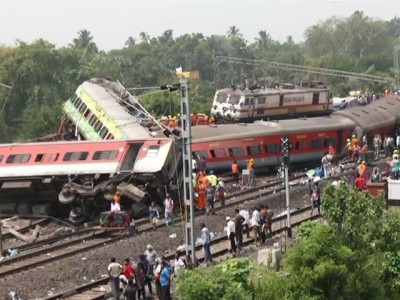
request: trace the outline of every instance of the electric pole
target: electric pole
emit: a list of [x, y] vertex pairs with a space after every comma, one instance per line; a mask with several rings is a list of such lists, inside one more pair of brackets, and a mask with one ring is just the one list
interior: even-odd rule
[[185, 212], [186, 216], [186, 254], [189, 254], [189, 247], [190, 249], [192, 262], [194, 265], [196, 260], [195, 249], [194, 218], [195, 220], [194, 211], [193, 180], [192, 159], [191, 113], [191, 111], [188, 94], [189, 85], [187, 80], [181, 78], [180, 82], [181, 102], [181, 125], [183, 168], [184, 199], [186, 208]]
[[288, 138], [281, 138], [282, 154], [282, 160], [284, 168], [285, 191], [286, 195], [286, 199], [287, 219], [287, 236], [288, 238], [292, 238], [291, 225], [290, 206], [290, 202], [289, 181], [289, 166], [290, 156], [291, 146]]

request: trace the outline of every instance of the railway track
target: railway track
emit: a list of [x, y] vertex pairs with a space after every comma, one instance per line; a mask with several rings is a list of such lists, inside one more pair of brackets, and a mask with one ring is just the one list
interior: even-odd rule
[[[71, 300], [96, 300], [107, 299], [111, 292], [109, 281], [109, 277], [105, 277], [64, 292], [47, 297], [46, 300], [66, 299]], [[226, 236], [214, 238], [211, 243], [211, 249], [213, 258], [216, 263], [229, 259], [231, 255], [226, 256], [229, 252], [229, 246], [228, 248], [229, 241]], [[292, 229], [307, 221], [319, 219], [322, 216], [318, 215], [310, 216], [311, 205], [292, 212], [291, 211], [292, 221]], [[287, 231], [286, 224], [281, 223], [287, 218], [286, 214], [273, 218], [273, 236], [275, 237], [283, 232]], [[242, 256], [258, 250], [264, 247], [263, 245], [260, 247], [256, 246], [254, 238], [246, 238], [244, 235], [243, 245], [241, 255]], [[204, 262], [204, 257], [201, 245], [196, 245], [196, 256], [200, 262]], [[166, 260], [172, 260], [174, 257], [174, 253], [166, 256]]]
[[[103, 246], [105, 244], [118, 241], [121, 237], [120, 235], [115, 236], [111, 236], [107, 230], [93, 230], [91, 231], [85, 231], [85, 233], [74, 233], [79, 237], [71, 238], [70, 240], [62, 241], [60, 243], [60, 237], [58, 237], [58, 244], [55, 239], [53, 245], [44, 244], [49, 241], [44, 240], [39, 242], [43, 247], [39, 247], [38, 249], [32, 248], [32, 251], [23, 252], [17, 256], [0, 261], [0, 278], [20, 272], [25, 271], [38, 266], [70, 256], [74, 255], [78, 253], [87, 251], [97, 247]], [[26, 247], [33, 247], [28, 243]]]
[[[51, 220], [49, 218], [45, 217], [38, 219], [31, 222], [30, 224], [17, 229], [13, 229], [17, 232], [22, 234], [27, 232], [31, 229], [33, 229], [38, 225], [43, 225], [49, 223]], [[7, 231], [7, 227], [3, 233], [2, 234], [3, 239], [9, 239], [15, 237], [11, 232]], [[1, 221], [4, 222], [5, 222], [5, 220]]]

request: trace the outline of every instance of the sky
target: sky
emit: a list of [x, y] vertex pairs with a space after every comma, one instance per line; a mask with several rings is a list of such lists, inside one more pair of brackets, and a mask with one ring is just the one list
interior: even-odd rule
[[389, 20], [396, 16], [400, 16], [400, 11], [397, 0], [336, 0], [332, 1], [324, 0], [210, 0], [66, 0], [0, 0], [0, 45], [13, 46], [18, 39], [29, 43], [42, 38], [60, 47], [70, 44], [79, 30], [86, 29], [90, 31], [99, 49], [106, 51], [123, 48], [126, 40], [132, 35], [138, 42], [140, 32], [146, 32], [152, 37], [157, 37], [167, 30], [172, 29], [175, 37], [188, 33], [201, 33], [206, 36], [217, 35], [225, 35], [230, 26], [236, 26], [248, 42], [252, 43], [257, 36], [259, 31], [264, 30], [274, 39], [283, 42], [287, 36], [291, 35], [296, 43], [304, 40], [304, 33], [307, 28], [333, 16], [342, 17], [347, 17], [357, 10], [363, 11], [367, 16], [376, 19]]

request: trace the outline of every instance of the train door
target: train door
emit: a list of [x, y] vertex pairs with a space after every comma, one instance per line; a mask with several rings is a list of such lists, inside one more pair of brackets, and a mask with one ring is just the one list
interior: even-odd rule
[[122, 163], [122, 165], [120, 171], [123, 172], [132, 172], [133, 170], [134, 164], [137, 158], [139, 152], [142, 146], [141, 142], [140, 144], [131, 144], [129, 145], [129, 149]]
[[255, 100], [252, 96], [250, 99], [249, 97], [249, 106], [248, 117], [254, 117], [255, 109]]
[[318, 105], [319, 103], [319, 97], [320, 93], [318, 92], [313, 92], [313, 98], [312, 105]]
[[345, 144], [344, 146], [343, 143], [343, 134], [344, 134], [343, 130], [339, 130], [337, 133], [337, 139], [336, 148], [336, 152], [337, 154], [341, 154], [343, 152]]

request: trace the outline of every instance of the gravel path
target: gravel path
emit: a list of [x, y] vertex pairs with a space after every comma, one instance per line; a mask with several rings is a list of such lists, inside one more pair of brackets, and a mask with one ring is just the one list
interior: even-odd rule
[[[175, 228], [159, 228], [153, 232], [146, 232], [138, 236], [125, 239], [113, 244], [68, 258], [18, 274], [0, 279], [0, 299], [6, 299], [9, 291], [18, 291], [24, 299], [42, 299], [49, 295], [70, 289], [106, 275], [107, 273], [106, 269], [111, 257], [115, 256], [120, 263], [125, 258], [137, 259], [140, 254], [145, 250], [147, 244], [153, 245], [159, 255], [174, 253], [176, 248], [181, 244], [184, 239], [184, 229], [181, 224], [177, 224]], [[205, 222], [210, 230], [214, 232], [215, 236], [220, 236], [225, 234], [223, 230], [226, 216], [234, 216], [234, 208], [229, 208], [221, 210], [215, 215], [208, 216], [204, 215], [195, 218], [196, 229], [196, 235], [200, 237], [200, 223]], [[284, 192], [278, 192], [273, 195], [244, 203], [240, 206], [251, 211], [254, 206], [263, 204], [267, 204], [278, 213], [284, 209], [285, 197]], [[301, 207], [309, 203], [308, 192], [307, 186], [296, 186], [291, 188], [291, 203], [293, 208]], [[175, 232], [177, 237], [173, 239], [168, 237]]]

